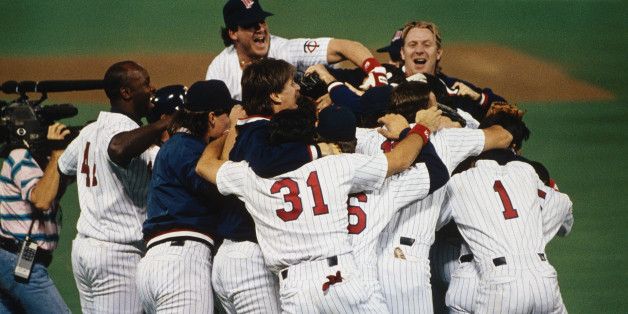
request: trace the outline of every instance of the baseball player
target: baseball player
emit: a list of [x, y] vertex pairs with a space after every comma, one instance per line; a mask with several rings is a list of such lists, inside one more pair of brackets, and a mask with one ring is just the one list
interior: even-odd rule
[[179, 312], [195, 312], [210, 313], [214, 310], [211, 286], [211, 267], [217, 218], [223, 206], [223, 196], [218, 193], [214, 186], [209, 184], [195, 173], [196, 164], [208, 141], [220, 137], [229, 127], [230, 121], [228, 115], [234, 102], [222, 80], [199, 81], [192, 85], [187, 93], [187, 102], [183, 111], [179, 111], [173, 118], [168, 131], [173, 135], [161, 148], [155, 162], [149, 195], [147, 211], [147, 219], [144, 223], [143, 232], [147, 241], [147, 253], [138, 264], [137, 279], [137, 287], [142, 299], [144, 310], [149, 313], [174, 311]]
[[243, 69], [255, 61], [265, 58], [272, 58], [285, 60], [296, 67], [300, 71], [304, 71], [308, 66], [321, 63], [326, 64], [333, 64], [347, 59], [367, 72], [369, 86], [379, 86], [387, 84], [386, 74], [385, 70], [368, 49], [358, 42], [342, 39], [327, 38], [305, 39], [286, 39], [270, 34], [265, 18], [274, 15], [263, 10], [259, 1], [237, 0], [228, 0], [223, 9], [223, 15], [226, 28], [222, 28], [222, 37], [226, 47], [219, 55], [214, 58], [207, 71], [206, 79], [218, 79], [224, 81], [235, 99], [242, 100], [241, 78]]
[[[434, 235], [441, 204], [444, 198], [444, 189], [439, 189], [422, 200], [410, 204], [399, 211], [386, 227], [380, 236], [378, 247], [378, 276], [390, 311], [394, 313], [422, 313], [433, 312], [428, 255], [430, 246], [434, 240]], [[483, 151], [501, 147], [507, 147], [513, 136], [501, 126], [495, 126], [490, 129], [477, 130], [457, 128], [443, 129], [435, 132], [430, 141], [450, 173], [458, 164], [469, 156], [477, 155]], [[391, 94], [388, 106], [388, 111], [398, 113], [410, 118], [419, 109], [417, 104], [426, 103], [431, 107], [436, 106], [436, 99], [425, 82], [404, 82], [396, 87]], [[364, 147], [370, 151], [395, 149], [396, 142], [380, 138], [379, 145], [371, 145]], [[424, 101], [427, 96], [430, 101]]]
[[[408, 137], [398, 145], [398, 151], [374, 157], [368, 157], [356, 154], [348, 154], [318, 159], [290, 172], [267, 179], [259, 177], [244, 163], [223, 162], [215, 158], [221, 153], [214, 151], [216, 145], [210, 144], [199, 162], [197, 170], [204, 178], [217, 183], [221, 194], [235, 193], [246, 202], [248, 211], [254, 216], [258, 238], [267, 264], [271, 270], [280, 276], [281, 284], [280, 290], [282, 311], [291, 313], [340, 311], [345, 312], [368, 312], [381, 313], [385, 308], [375, 306], [362, 288], [362, 278], [356, 268], [347, 231], [348, 217], [346, 211], [346, 198], [349, 193], [375, 188], [383, 182], [384, 178], [405, 169], [417, 157], [421, 143], [425, 144], [429, 131], [424, 125], [418, 125], [410, 132]], [[434, 109], [416, 114], [422, 123], [433, 125], [441, 113]]]
[[59, 169], [62, 174], [76, 176], [81, 213], [77, 223], [77, 235], [73, 242], [72, 253], [72, 266], [81, 301], [81, 306], [84, 313], [114, 312], [119, 313], [142, 313], [142, 307], [135, 283], [136, 266], [146, 250], [142, 232], [142, 224], [146, 218], [146, 206], [150, 175], [150, 154], [145, 151], [155, 142], [169, 122], [169, 118], [159, 120], [143, 127], [140, 119], [148, 114], [152, 106], [149, 100], [154, 92], [147, 70], [133, 61], [124, 61], [112, 65], [107, 71], [104, 79], [105, 91], [111, 103], [111, 112], [101, 112], [97, 120], [84, 128], [59, 159]]

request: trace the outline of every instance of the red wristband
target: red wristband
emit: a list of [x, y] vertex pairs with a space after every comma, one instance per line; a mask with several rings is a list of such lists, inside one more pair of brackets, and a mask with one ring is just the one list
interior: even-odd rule
[[364, 72], [368, 74], [369, 73], [376, 67], [381, 66], [381, 65], [377, 59], [373, 58], [369, 58], [365, 60], [362, 65], [362, 70], [363, 68]]
[[428, 128], [420, 124], [416, 124], [408, 133], [408, 135], [413, 133], [418, 135], [422, 137], [424, 146], [429, 140], [429, 139], [431, 132]]

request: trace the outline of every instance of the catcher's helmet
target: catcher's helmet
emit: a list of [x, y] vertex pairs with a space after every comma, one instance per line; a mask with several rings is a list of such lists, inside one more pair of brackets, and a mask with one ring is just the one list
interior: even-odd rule
[[183, 108], [184, 101], [187, 90], [187, 87], [183, 85], [170, 85], [159, 89], [155, 93], [155, 95], [151, 101], [154, 105], [153, 110], [147, 118], [148, 123], [152, 123], [160, 119], [162, 114], [171, 114], [179, 109]]

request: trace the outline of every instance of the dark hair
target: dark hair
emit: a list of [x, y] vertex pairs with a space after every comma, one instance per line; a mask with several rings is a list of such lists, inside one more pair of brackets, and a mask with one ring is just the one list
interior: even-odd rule
[[530, 131], [525, 124], [521, 119], [505, 112], [498, 112], [498, 113], [485, 117], [480, 124], [478, 128], [483, 129], [489, 127], [493, 125], [500, 125], [505, 129], [512, 134], [513, 138], [510, 146], [516, 150], [521, 149], [523, 141], [527, 141], [530, 136]]
[[242, 105], [248, 115], [272, 116], [274, 113], [270, 97], [271, 93], [282, 93], [285, 83], [293, 79], [296, 69], [290, 64], [283, 60], [267, 58], [255, 62], [245, 68], [243, 72], [241, 81], [242, 89]]
[[224, 28], [226, 27], [221, 27], [221, 36], [225, 47], [228, 47], [232, 45], [233, 43], [233, 41], [229, 35], [229, 30], [236, 32], [238, 29], [238, 25], [235, 25], [230, 27]]
[[[173, 113], [172, 119], [167, 128], [167, 133], [171, 136], [178, 132], [182, 127], [188, 130], [192, 136], [201, 139], [206, 135], [209, 128], [208, 116], [210, 112], [193, 112], [186, 109], [182, 109]], [[215, 115], [219, 115], [225, 113], [224, 112], [214, 111]]]
[[141, 68], [140, 65], [133, 61], [123, 61], [114, 64], [110, 66], [105, 75], [104, 80], [104, 89], [107, 96], [110, 100], [116, 100], [121, 98], [120, 89], [121, 88], [129, 84], [129, 70], [133, 68]]
[[395, 87], [391, 93], [387, 105], [387, 109], [388, 113], [396, 113], [402, 115], [410, 123], [415, 122], [415, 118], [417, 111], [428, 108], [430, 97], [429, 97], [431, 90], [430, 86], [426, 83], [417, 81], [410, 81], [408, 82], [404, 82]]
[[319, 142], [332, 143], [338, 145], [338, 146], [343, 153], [355, 153], [357, 145], [357, 139], [355, 139], [348, 141], [328, 141], [321, 137], [320, 139], [319, 137]]
[[301, 108], [295, 109], [285, 109], [273, 115], [268, 126], [269, 138], [269, 143], [272, 145], [277, 145], [289, 142], [298, 142], [306, 144], [312, 144], [315, 142], [316, 132], [315, 128], [316, 116]]

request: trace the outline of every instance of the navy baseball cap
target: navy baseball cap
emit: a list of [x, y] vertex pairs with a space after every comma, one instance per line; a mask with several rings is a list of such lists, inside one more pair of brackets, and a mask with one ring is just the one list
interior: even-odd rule
[[168, 115], [182, 108], [184, 103], [184, 99], [187, 89], [187, 87], [183, 85], [168, 85], [156, 91], [154, 96], [150, 101], [155, 105], [151, 113], [147, 118], [148, 123], [152, 123], [160, 119], [162, 114]]
[[186, 109], [193, 112], [204, 112], [215, 111], [219, 109], [229, 112], [234, 105], [239, 102], [231, 98], [231, 95], [227, 87], [223, 81], [217, 80], [209, 80], [205, 81], [199, 81], [193, 84], [188, 90], [186, 96], [186, 101], [184, 107]]
[[243, 26], [249, 25], [274, 14], [267, 12], [262, 9], [259, 0], [229, 0], [223, 8], [223, 16], [226, 27], [230, 27], [238, 25]]
[[400, 54], [401, 49], [403, 45], [402, 35], [403, 29], [404, 28], [401, 28], [395, 33], [391, 41], [390, 45], [380, 48], [375, 51], [380, 52], [386, 52], [396, 54]]
[[353, 113], [349, 109], [337, 106], [330, 106], [323, 109], [319, 112], [318, 119], [317, 133], [326, 141], [351, 141], [355, 139], [357, 122]]
[[364, 114], [381, 113], [387, 111], [387, 106], [388, 100], [391, 93], [394, 88], [392, 85], [387, 85], [383, 86], [369, 88], [360, 98], [360, 105], [362, 110]]

